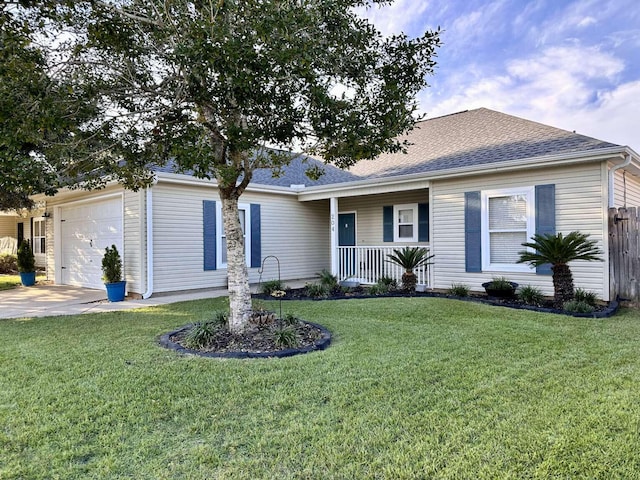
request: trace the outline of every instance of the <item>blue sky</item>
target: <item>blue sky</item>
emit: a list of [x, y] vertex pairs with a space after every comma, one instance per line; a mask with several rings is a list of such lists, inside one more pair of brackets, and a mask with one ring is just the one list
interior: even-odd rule
[[443, 44], [438, 53], [436, 74], [428, 80], [431, 86], [419, 95], [420, 110], [429, 118], [468, 109], [485, 107], [631, 147], [640, 153], [640, 2], [636, 0], [543, 0], [529, 1], [507, 0], [486, 1], [469, 0], [396, 0], [393, 5], [362, 11], [385, 34], [404, 32], [411, 36], [418, 36], [427, 29], [441, 27]]

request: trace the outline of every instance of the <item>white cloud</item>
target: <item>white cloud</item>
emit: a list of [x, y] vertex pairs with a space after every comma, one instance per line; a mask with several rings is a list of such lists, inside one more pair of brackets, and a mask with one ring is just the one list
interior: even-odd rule
[[624, 63], [619, 59], [594, 47], [569, 46], [548, 48], [535, 55], [509, 62], [505, 65], [505, 71], [499, 74], [486, 71], [467, 76], [457, 75], [454, 82], [448, 82], [439, 89], [447, 92], [447, 98], [441, 99], [428, 89], [420, 98], [423, 109], [432, 117], [468, 109], [487, 107], [581, 133], [611, 142], [640, 147], [640, 129], [636, 128], [640, 102], [640, 79], [619, 84], [617, 80], [624, 68]]
[[374, 6], [366, 8], [359, 8], [355, 10], [359, 15], [368, 19], [386, 36], [402, 32], [409, 33], [413, 24], [422, 17], [430, 6], [429, 2], [425, 0], [420, 1], [410, 0], [398, 0], [390, 5], [381, 6]]

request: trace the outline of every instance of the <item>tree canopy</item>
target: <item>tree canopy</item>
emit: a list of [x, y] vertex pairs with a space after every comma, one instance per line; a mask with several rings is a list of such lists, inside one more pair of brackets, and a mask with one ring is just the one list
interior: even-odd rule
[[[32, 104], [42, 115], [25, 120], [13, 116], [10, 133], [26, 128], [37, 137], [14, 148], [35, 170], [49, 168], [56, 182], [34, 183], [29, 194], [41, 189], [48, 194], [63, 182], [91, 187], [102, 186], [106, 180], [116, 180], [133, 189], [149, 184], [151, 168], [171, 162], [177, 171], [217, 180], [223, 205], [229, 258], [241, 257], [242, 237], [237, 216], [237, 202], [257, 168], [271, 168], [276, 175], [292, 159], [277, 149], [300, 151], [320, 157], [326, 162], [342, 168], [406, 147], [397, 137], [413, 127], [417, 93], [427, 85], [426, 77], [433, 72], [435, 52], [440, 43], [439, 31], [428, 31], [416, 39], [401, 34], [385, 37], [370, 22], [357, 14], [355, 8], [390, 3], [383, 0], [53, 0], [23, 1], [9, 13], [3, 11], [4, 19], [29, 26], [21, 35], [17, 57], [36, 77], [34, 91], [16, 100], [18, 105], [2, 105], [3, 112], [19, 111], [34, 98], [57, 99], [49, 111], [46, 104]], [[229, 277], [246, 276], [229, 261]], [[43, 118], [65, 120], [40, 129]], [[20, 74], [9, 72], [17, 84]], [[23, 127], [22, 122], [35, 122], [34, 126]], [[3, 162], [12, 155], [2, 153]], [[45, 48], [33, 48], [39, 41]]]

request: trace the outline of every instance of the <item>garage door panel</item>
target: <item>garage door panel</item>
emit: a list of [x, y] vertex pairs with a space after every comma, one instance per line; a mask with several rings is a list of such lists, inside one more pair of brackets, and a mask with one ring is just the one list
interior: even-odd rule
[[121, 198], [64, 208], [61, 210], [61, 217], [62, 283], [66, 284], [96, 288], [102, 288], [102, 278], [101, 263], [105, 248], [114, 244], [122, 254], [122, 205]]

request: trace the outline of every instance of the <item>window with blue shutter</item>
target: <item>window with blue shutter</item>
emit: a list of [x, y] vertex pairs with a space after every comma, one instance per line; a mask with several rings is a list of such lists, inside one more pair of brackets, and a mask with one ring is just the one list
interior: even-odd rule
[[429, 242], [429, 203], [422, 203], [418, 205], [418, 242]]
[[383, 206], [383, 242], [393, 242], [394, 238], [394, 221], [393, 216], [394, 210], [393, 206]]
[[[478, 272], [485, 271], [530, 273], [529, 265], [518, 263], [520, 252], [525, 249], [521, 244], [530, 240], [534, 233], [545, 234], [555, 234], [555, 185], [550, 184], [534, 186], [500, 189], [488, 191], [465, 192], [465, 267], [467, 272]], [[535, 270], [540, 274], [551, 274], [550, 265], [543, 265]]]
[[261, 221], [260, 204], [250, 204], [251, 240], [251, 250], [250, 259], [251, 257], [250, 267], [255, 268], [260, 268], [262, 259], [261, 248]]

